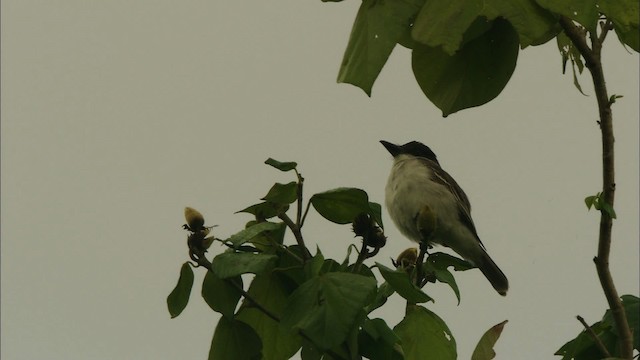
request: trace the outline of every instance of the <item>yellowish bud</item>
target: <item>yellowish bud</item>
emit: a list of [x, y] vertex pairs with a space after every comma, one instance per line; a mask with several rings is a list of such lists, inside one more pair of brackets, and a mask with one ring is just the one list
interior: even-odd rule
[[188, 229], [194, 232], [204, 229], [204, 218], [200, 212], [190, 207], [185, 207], [184, 212], [185, 218], [187, 223]]
[[397, 267], [400, 267], [406, 269], [415, 266], [416, 260], [417, 262], [418, 252], [417, 248], [408, 248], [399, 254], [395, 263]]

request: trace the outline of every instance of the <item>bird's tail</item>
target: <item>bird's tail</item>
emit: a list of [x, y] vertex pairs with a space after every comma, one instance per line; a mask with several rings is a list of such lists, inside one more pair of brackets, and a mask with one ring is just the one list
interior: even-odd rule
[[475, 263], [494, 288], [500, 295], [505, 296], [509, 287], [508, 280], [504, 274], [487, 253], [483, 251], [483, 256]]

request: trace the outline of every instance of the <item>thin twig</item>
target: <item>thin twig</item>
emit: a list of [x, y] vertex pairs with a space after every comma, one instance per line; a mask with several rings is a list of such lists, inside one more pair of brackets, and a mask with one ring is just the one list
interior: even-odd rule
[[604, 358], [608, 358], [612, 357], [600, 339], [590, 326], [585, 322], [584, 318], [578, 315], [576, 318], [581, 322], [585, 329], [587, 333], [592, 339], [596, 345], [596, 346], [602, 354]]
[[303, 187], [304, 179], [298, 171], [294, 168], [294, 170], [298, 180], [297, 183], [297, 205], [296, 220], [296, 224], [300, 229], [302, 226], [301, 221], [302, 207], [303, 191]]
[[598, 38], [598, 42], [602, 45], [609, 31], [613, 29], [613, 24], [611, 20], [607, 19], [602, 25], [602, 28], [600, 36]]
[[360, 268], [365, 259], [368, 258], [368, 253], [366, 244], [364, 240], [363, 240], [361, 249], [360, 250], [357, 258], [352, 271], [359, 274]]
[[307, 205], [303, 216], [302, 217], [300, 224], [300, 227], [302, 227], [306, 219], [308, 213], [311, 206], [311, 202], [310, 199], [307, 203]]
[[[614, 140], [611, 106], [606, 86], [601, 59], [601, 52], [602, 44], [599, 37], [592, 37], [592, 48], [588, 47], [585, 37], [571, 20], [565, 17], [560, 17], [560, 24], [567, 35], [585, 60], [585, 64], [591, 73], [598, 104], [602, 142], [602, 149], [603, 183], [602, 200], [613, 208], [615, 193]], [[602, 288], [615, 322], [616, 329], [619, 335], [622, 358], [631, 359], [633, 355], [633, 340], [631, 332], [621, 300], [615, 287], [609, 266], [609, 261], [613, 220], [607, 211], [601, 211], [598, 247], [598, 253], [594, 260], [597, 272]], [[603, 32], [602, 39], [607, 35], [604, 28]]]
[[309, 254], [304, 242], [300, 229], [285, 213], [278, 214], [278, 216], [291, 230], [298, 244], [301, 248], [302, 255], [304, 263], [309, 259]]
[[424, 276], [424, 270], [423, 268], [424, 258], [427, 252], [428, 245], [424, 242], [421, 242], [419, 246], [419, 254], [415, 264], [416, 268], [416, 278], [415, 282], [418, 287], [422, 288], [423, 284]]

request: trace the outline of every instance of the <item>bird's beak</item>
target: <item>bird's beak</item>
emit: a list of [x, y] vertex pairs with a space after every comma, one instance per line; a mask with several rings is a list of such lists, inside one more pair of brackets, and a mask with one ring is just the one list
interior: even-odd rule
[[383, 140], [381, 140], [380, 143], [388, 150], [391, 155], [395, 157], [396, 156], [400, 153], [400, 146], [394, 144]]

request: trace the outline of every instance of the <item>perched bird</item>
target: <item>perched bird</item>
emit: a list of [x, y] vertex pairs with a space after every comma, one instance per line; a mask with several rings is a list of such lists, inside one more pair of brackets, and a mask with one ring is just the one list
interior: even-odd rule
[[[508, 288], [508, 281], [505, 275], [488, 255], [476, 231], [470, 212], [470, 203], [465, 193], [451, 176], [442, 169], [434, 152], [427, 146], [417, 141], [413, 141], [403, 145], [396, 145], [386, 141], [380, 141], [391, 154], [394, 161], [385, 191], [385, 203], [391, 218], [403, 235], [414, 241], [428, 245], [439, 244], [450, 248], [477, 267], [478, 267], [499, 294], [506, 295]], [[424, 231], [422, 227], [426, 222], [428, 231]]]

